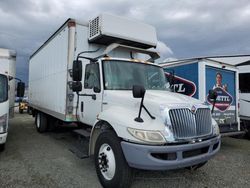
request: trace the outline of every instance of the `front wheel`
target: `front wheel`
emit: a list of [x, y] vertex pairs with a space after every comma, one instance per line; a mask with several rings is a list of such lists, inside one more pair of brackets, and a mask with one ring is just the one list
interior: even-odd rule
[[95, 148], [95, 152], [94, 156], [95, 160], [95, 166], [98, 177], [103, 187], [106, 187], [125, 188], [129, 187], [132, 181], [133, 177], [133, 169], [130, 168], [127, 163], [123, 154], [123, 152], [120, 145], [120, 140], [117, 136], [113, 131], [104, 131], [104, 132], [100, 134], [96, 142]]

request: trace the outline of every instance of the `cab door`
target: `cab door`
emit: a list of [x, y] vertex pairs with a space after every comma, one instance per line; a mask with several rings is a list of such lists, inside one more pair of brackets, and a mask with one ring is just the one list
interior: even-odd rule
[[82, 122], [89, 125], [93, 125], [96, 120], [97, 116], [101, 111], [102, 105], [101, 78], [100, 69], [100, 65], [97, 61], [96, 63], [92, 63], [86, 64], [85, 68], [84, 77], [83, 89], [79, 96], [79, 106], [78, 108], [80, 112], [80, 118], [81, 122]]

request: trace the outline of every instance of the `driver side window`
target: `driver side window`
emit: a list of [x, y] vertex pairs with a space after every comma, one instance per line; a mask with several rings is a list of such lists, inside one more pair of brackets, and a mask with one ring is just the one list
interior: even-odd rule
[[99, 64], [97, 63], [90, 63], [92, 64], [87, 64], [85, 70], [84, 87], [86, 89], [93, 89], [95, 87], [100, 89], [100, 79], [99, 68]]

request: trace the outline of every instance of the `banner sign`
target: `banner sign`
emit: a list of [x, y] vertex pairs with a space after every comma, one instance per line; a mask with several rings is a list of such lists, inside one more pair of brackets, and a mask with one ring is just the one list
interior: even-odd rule
[[172, 67], [163, 67], [167, 79], [172, 72], [174, 74], [173, 89], [175, 92], [187, 95], [198, 99], [198, 92], [197, 88], [198, 82], [198, 63], [196, 62], [194, 63], [183, 65]]
[[217, 68], [209, 66], [206, 66], [206, 90], [207, 102], [212, 105], [212, 102], [208, 97], [209, 90], [213, 89], [217, 92], [218, 96], [216, 100], [213, 116], [218, 123], [221, 124], [228, 124], [237, 122], [236, 117], [236, 96], [235, 89], [236, 91], [235, 84], [235, 72], [228, 70], [223, 69], [221, 68]]

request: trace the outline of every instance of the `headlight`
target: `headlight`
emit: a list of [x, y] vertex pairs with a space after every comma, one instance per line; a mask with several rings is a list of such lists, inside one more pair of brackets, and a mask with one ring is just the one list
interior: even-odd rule
[[6, 114], [0, 117], [0, 133], [4, 133], [7, 132], [7, 114]]
[[214, 135], [218, 136], [220, 133], [219, 127], [216, 121], [212, 118], [212, 122], [213, 132]]
[[131, 128], [127, 128], [128, 131], [131, 135], [139, 140], [153, 144], [161, 144], [166, 143], [166, 141], [163, 135], [158, 131], [150, 131], [135, 129]]

